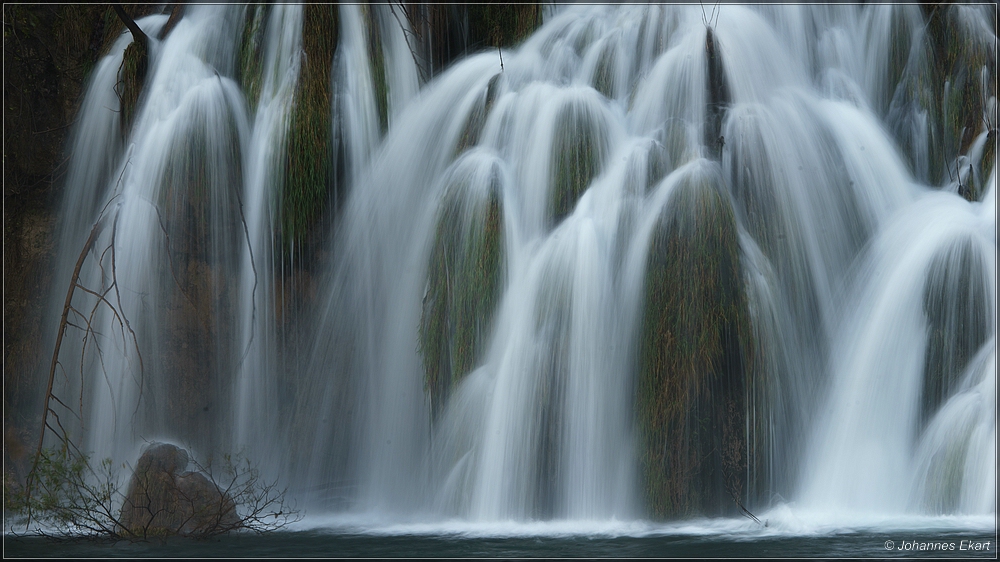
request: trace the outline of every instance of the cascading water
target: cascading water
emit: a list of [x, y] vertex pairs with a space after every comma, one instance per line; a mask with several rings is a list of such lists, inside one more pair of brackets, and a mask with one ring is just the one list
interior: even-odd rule
[[[236, 384], [234, 429], [236, 443], [260, 455], [276, 445], [268, 440], [276, 436], [269, 430], [278, 423], [277, 405], [272, 399], [281, 383], [274, 374], [276, 362], [275, 322], [273, 297], [275, 281], [269, 264], [274, 262], [276, 252], [274, 234], [275, 218], [278, 214], [274, 185], [284, 174], [286, 136], [301, 62], [302, 36], [302, 6], [275, 6], [263, 28], [266, 37], [259, 98], [251, 136], [249, 156], [245, 161], [245, 214], [248, 242], [243, 255], [240, 290], [244, 297], [241, 321], [243, 350]], [[259, 6], [252, 17], [264, 19], [264, 8]]]
[[[566, 7], [515, 49], [471, 55], [421, 86], [413, 31], [393, 6], [344, 6], [328, 31], [338, 38], [326, 85], [303, 84], [316, 77], [304, 7], [193, 7], [162, 42], [155, 40], [139, 111], [123, 143], [108, 112], [127, 34], [96, 69], [83, 108], [71, 168], [62, 268], [69, 271], [91, 222], [106, 202], [115, 219], [95, 247], [115, 249], [90, 263], [80, 283], [110, 289], [129, 326], [99, 306], [93, 323], [108, 340], [62, 352], [84, 358], [84, 445], [97, 455], [129, 460], [144, 439], [171, 438], [207, 452], [244, 447], [312, 509], [361, 511], [399, 518], [459, 518], [482, 521], [713, 516], [793, 502], [807, 510], [853, 513], [995, 513], [996, 509], [996, 399], [995, 24], [977, 7], [953, 7], [947, 26], [932, 27], [917, 6], [721, 6], [710, 15], [697, 6]], [[306, 243], [290, 231], [289, 178], [301, 138], [298, 96], [329, 86], [329, 183], [325, 211], [332, 221], [326, 273], [295, 285]], [[288, 346], [286, 285], [307, 286], [295, 322], [314, 342]], [[967, 29], [969, 58], [939, 57], [938, 32], [955, 41], [955, 29]], [[139, 21], [150, 34], [165, 23], [165, 15]]]

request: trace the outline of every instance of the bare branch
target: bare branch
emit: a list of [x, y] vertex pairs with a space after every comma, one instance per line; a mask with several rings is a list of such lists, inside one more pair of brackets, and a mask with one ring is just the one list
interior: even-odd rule
[[143, 48], [148, 48], [149, 44], [148, 38], [146, 35], [136, 23], [124, 10], [121, 5], [116, 3], [112, 5], [113, 9], [132, 34], [134, 40], [142, 44]]

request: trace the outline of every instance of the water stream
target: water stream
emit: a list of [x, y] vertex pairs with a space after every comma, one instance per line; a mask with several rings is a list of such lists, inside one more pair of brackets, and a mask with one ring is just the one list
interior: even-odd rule
[[[115, 303], [122, 319], [81, 291], [75, 303], [99, 333], [65, 345], [62, 394], [79, 401], [84, 414], [72, 430], [94, 457], [133, 460], [146, 440], [170, 440], [207, 455], [242, 449], [283, 482], [310, 513], [345, 513], [405, 524], [432, 522], [626, 521], [739, 514], [734, 500], [787, 521], [784, 506], [852, 521], [858, 518], [996, 514], [996, 179], [995, 16], [977, 6], [953, 6], [948, 21], [964, 29], [962, 58], [944, 84], [935, 82], [932, 30], [919, 6], [560, 6], [518, 47], [472, 53], [422, 84], [413, 29], [388, 6], [338, 6], [338, 44], [329, 73], [331, 159], [337, 189], [311, 242], [290, 239], [281, 231], [289, 133], [308, 63], [302, 6], [192, 6], [163, 41], [153, 40], [149, 69], [136, 117], [124, 136], [119, 131], [114, 87], [128, 32], [96, 66], [82, 104], [62, 214], [59, 272], [69, 272], [98, 213], [111, 216], [80, 279]], [[955, 95], [970, 83], [981, 92], [975, 130], [954, 130]], [[258, 83], [250, 90], [242, 58], [248, 36], [259, 44]], [[138, 22], [153, 37], [167, 16], [150, 16]]]

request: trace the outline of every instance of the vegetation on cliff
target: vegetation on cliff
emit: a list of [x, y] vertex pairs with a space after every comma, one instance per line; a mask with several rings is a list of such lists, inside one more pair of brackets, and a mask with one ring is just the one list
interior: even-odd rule
[[744, 493], [747, 462], [746, 431], [746, 391], [751, 352], [752, 334], [744, 289], [735, 216], [721, 186], [721, 173], [715, 165], [707, 164], [686, 171], [665, 204], [652, 235], [647, 266], [636, 400], [643, 485], [649, 513], [657, 518], [704, 515], [720, 515], [736, 511]]

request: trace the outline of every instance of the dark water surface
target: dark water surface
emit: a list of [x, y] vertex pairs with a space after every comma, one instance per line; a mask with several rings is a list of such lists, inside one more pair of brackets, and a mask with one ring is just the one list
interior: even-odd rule
[[520, 524], [481, 526], [464, 524], [428, 526], [350, 526], [330, 524], [262, 535], [239, 534], [203, 540], [178, 538], [145, 542], [113, 542], [4, 536], [4, 557], [62, 557], [66, 558], [109, 557], [219, 557], [394, 557], [417, 558], [448, 557], [517, 558], [590, 557], [746, 557], [769, 558], [806, 557], [944, 557], [976, 559], [997, 559], [995, 517], [993, 522], [978, 520], [963, 530], [964, 520], [939, 520], [936, 529], [924, 524], [889, 525], [879, 529], [813, 529], [765, 528], [727, 520], [697, 522], [658, 527], [651, 524], [625, 524], [597, 529], [594, 523]]

